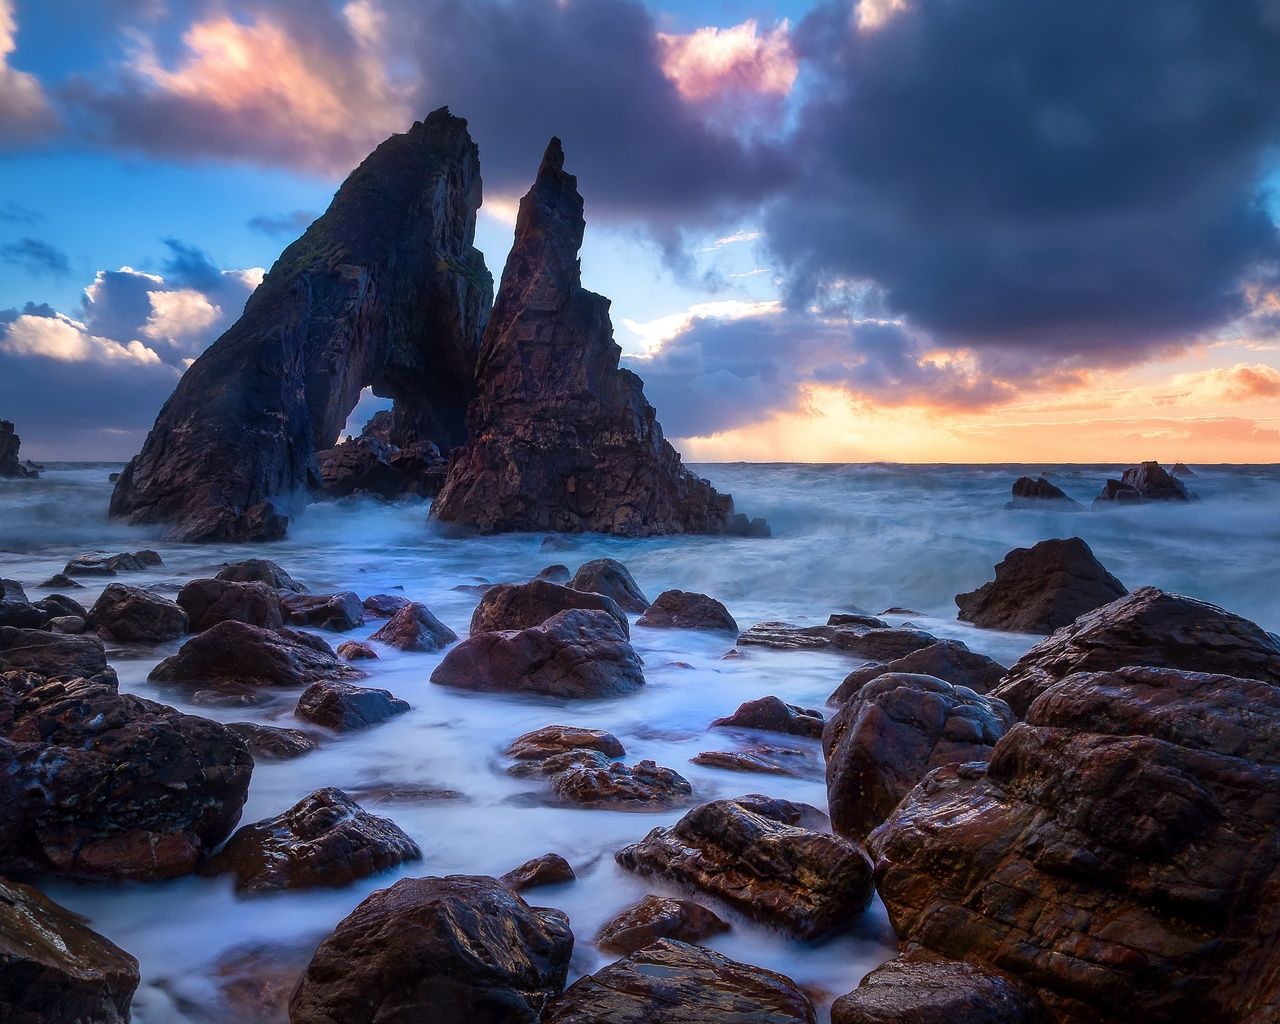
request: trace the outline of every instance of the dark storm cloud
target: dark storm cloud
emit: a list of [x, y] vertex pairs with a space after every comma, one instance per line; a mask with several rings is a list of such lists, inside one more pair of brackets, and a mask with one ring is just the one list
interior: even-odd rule
[[314, 211], [296, 210], [289, 213], [276, 215], [258, 215], [251, 218], [247, 223], [252, 230], [271, 237], [286, 237], [291, 239], [300, 235], [319, 216]]
[[70, 272], [70, 265], [67, 253], [45, 241], [29, 237], [24, 237], [14, 242], [0, 246], [0, 261], [21, 268], [34, 275], [58, 277], [63, 276]]

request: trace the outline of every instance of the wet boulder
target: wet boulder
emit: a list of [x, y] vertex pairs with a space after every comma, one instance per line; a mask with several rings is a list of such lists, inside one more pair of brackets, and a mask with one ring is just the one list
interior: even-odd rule
[[615, 617], [604, 611], [575, 609], [558, 613], [539, 626], [528, 629], [475, 634], [450, 650], [431, 676], [431, 683], [487, 692], [533, 693], [562, 698], [594, 698], [626, 695], [645, 684], [640, 661]]
[[1043, 540], [1029, 548], [1013, 549], [995, 568], [995, 579], [974, 591], [956, 596], [960, 619], [981, 627], [1018, 632], [1048, 634], [1084, 614], [1125, 595], [1128, 591], [1119, 580], [1108, 572], [1081, 538]]
[[216, 579], [234, 582], [261, 582], [277, 590], [298, 593], [305, 593], [307, 589], [278, 564], [268, 559], [252, 558], [228, 564], [216, 574]]
[[724, 902], [748, 916], [803, 939], [813, 939], [849, 927], [869, 904], [872, 893], [871, 864], [858, 846], [841, 837], [808, 830], [795, 824], [800, 810], [794, 805], [751, 796], [732, 800], [717, 800], [692, 809], [673, 826], [655, 828], [640, 842], [616, 852], [615, 859], [623, 868], [696, 889]]
[[727, 751], [703, 751], [691, 758], [691, 762], [701, 766], [741, 772], [801, 777], [821, 771], [808, 751], [762, 744], [737, 750]]
[[124, 552], [114, 555], [107, 555], [101, 552], [93, 552], [80, 555], [70, 560], [64, 568], [63, 574], [70, 577], [83, 576], [114, 576], [122, 572], [136, 572], [163, 565], [161, 557], [153, 550], [145, 549], [135, 552]]
[[937, 638], [922, 630], [903, 627], [898, 628], [857, 624], [799, 626], [784, 622], [770, 621], [756, 624], [739, 636], [737, 642], [739, 646], [758, 646], [781, 650], [829, 650], [849, 654], [866, 660], [889, 661], [937, 643]]
[[295, 711], [297, 717], [339, 732], [357, 731], [410, 711], [410, 705], [384, 689], [362, 687], [339, 681], [321, 681], [311, 685], [301, 695]]
[[82, 616], [55, 616], [47, 622], [45, 628], [51, 632], [61, 634], [80, 635], [88, 631], [88, 624]]
[[809, 999], [790, 979], [762, 968], [733, 961], [709, 949], [667, 939], [662, 939], [584, 977], [550, 1003], [541, 1024], [720, 1024], [731, 1021], [749, 1021], [753, 1024], [814, 1024], [816, 1017]]
[[571, 574], [567, 566], [557, 563], [544, 567], [533, 579], [543, 581], [559, 585], [567, 585], [571, 578]]
[[695, 944], [708, 937], [728, 931], [730, 926], [711, 910], [693, 901], [649, 894], [639, 903], [625, 909], [602, 926], [595, 939], [597, 947], [607, 952], [625, 955], [644, 948], [662, 938]]
[[88, 612], [79, 602], [65, 595], [59, 594], [52, 594], [33, 603], [33, 606], [50, 620], [57, 617], [78, 617], [87, 620]]
[[177, 604], [143, 589], [112, 582], [105, 589], [89, 611], [87, 622], [90, 628], [106, 639], [127, 643], [156, 643], [174, 639], [186, 634], [188, 627], [188, 614]]
[[1143, 499], [1141, 493], [1136, 487], [1118, 480], [1111, 479], [1106, 481], [1102, 490], [1092, 503], [1093, 509], [1105, 508], [1123, 504], [1140, 504]]
[[280, 603], [286, 624], [293, 626], [302, 626], [339, 632], [349, 631], [363, 624], [364, 616], [360, 600], [354, 592], [346, 591], [328, 594], [283, 594]]
[[1044, 477], [1034, 478], [1024, 476], [1017, 479], [1012, 487], [1011, 500], [1004, 507], [1011, 510], [1030, 509], [1083, 510], [1082, 505]]
[[140, 980], [138, 960], [91, 929], [83, 918], [56, 904], [33, 887], [0, 878], [0, 1019], [11, 1024], [128, 1024], [132, 999]]
[[44, 626], [50, 617], [31, 604], [22, 586], [18, 581], [9, 579], [0, 579], [0, 627], [10, 627], [26, 629], [38, 629]]
[[542, 625], [553, 616], [566, 610], [585, 609], [606, 612], [617, 622], [625, 638], [629, 636], [629, 624], [626, 616], [611, 598], [592, 593], [585, 593], [542, 580], [534, 580], [524, 584], [500, 584], [487, 589], [472, 616], [470, 631], [471, 635], [504, 630], [523, 630]]
[[619, 762], [574, 764], [553, 775], [551, 779], [552, 791], [559, 802], [587, 808], [642, 809], [663, 809], [687, 804], [692, 794], [692, 786], [685, 778], [670, 768], [659, 766], [652, 760], [643, 760], [632, 767]]
[[1165, 469], [1158, 462], [1150, 461], [1125, 470], [1119, 482], [1110, 479], [1095, 502], [1095, 506], [1117, 500], [1134, 502], [1163, 501], [1186, 502], [1195, 498], [1178, 477]]
[[599, 751], [591, 749], [572, 749], [542, 757], [528, 760], [518, 760], [507, 768], [507, 774], [517, 778], [534, 777], [551, 778], [571, 768], [575, 768], [580, 766], [607, 771], [612, 763], [611, 759]]
[[835, 832], [861, 842], [932, 769], [949, 764], [989, 760], [994, 744], [1013, 726], [1016, 717], [1006, 703], [926, 675], [888, 673], [864, 685], [829, 722], [823, 737], [829, 810]]
[[338, 656], [349, 662], [369, 660], [378, 660], [380, 655], [367, 643], [362, 641], [348, 640], [337, 645], [335, 652]]
[[303, 687], [320, 680], [360, 678], [361, 673], [344, 664], [321, 638], [289, 629], [273, 631], [236, 621], [224, 621], [187, 640], [176, 654], [160, 662], [148, 677], [151, 681], [193, 684], [286, 687]]
[[576, 880], [576, 875], [568, 861], [558, 854], [551, 853], [529, 860], [498, 878], [501, 883], [516, 892], [523, 892], [531, 888], [554, 884], [561, 884]]
[[290, 1024], [366, 1024], [416, 1020], [438, 1024], [537, 1024], [547, 1001], [564, 987], [574, 939], [567, 918], [561, 911], [530, 907], [521, 897], [491, 877], [454, 875], [445, 877], [406, 878], [367, 897], [320, 945], [290, 999]]
[[457, 634], [442, 622], [424, 604], [412, 602], [402, 607], [381, 627], [370, 636], [370, 640], [380, 642], [404, 651], [415, 652], [435, 652], [458, 640]]
[[365, 598], [362, 603], [362, 607], [367, 617], [390, 619], [400, 610], [411, 603], [408, 599], [400, 595], [376, 594]]
[[56, 573], [38, 585], [38, 589], [52, 589], [56, 590], [67, 589], [84, 589], [84, 585], [65, 573]]
[[551, 725], [520, 735], [505, 751], [506, 756], [521, 760], [539, 760], [568, 751], [582, 749], [598, 751], [610, 758], [623, 756], [625, 752], [623, 745], [614, 735], [606, 731], [559, 725]]
[[699, 630], [737, 634], [739, 626], [722, 603], [706, 595], [678, 590], [669, 590], [662, 593], [644, 612], [637, 621], [636, 625], [654, 628], [666, 628]]
[[202, 875], [233, 874], [237, 891], [246, 892], [345, 886], [358, 880], [422, 857], [420, 847], [391, 820], [370, 814], [340, 790], [331, 787], [315, 791], [281, 814], [240, 828], [218, 854], [201, 867]]
[[114, 686], [117, 681], [116, 673], [107, 663], [105, 645], [97, 636], [64, 635], [41, 630], [0, 627], [0, 671], [21, 671], [54, 680], [67, 680], [81, 678], [104, 682]]
[[1006, 672], [1005, 667], [990, 657], [971, 651], [961, 640], [943, 639], [893, 660], [863, 666], [850, 673], [827, 701], [832, 705], [842, 705], [873, 679], [888, 673], [930, 675], [983, 695], [996, 685]]
[[177, 594], [177, 603], [188, 615], [190, 632], [199, 633], [224, 621], [236, 621], [271, 630], [277, 630], [284, 625], [279, 593], [276, 589], [262, 582], [240, 582], [217, 579], [198, 579], [185, 584]]
[[315, 736], [303, 730], [270, 726], [247, 722], [228, 723], [226, 727], [244, 739], [256, 761], [280, 761], [293, 759], [317, 749], [319, 744]]
[[710, 727], [729, 727], [772, 732], [818, 738], [822, 735], [824, 720], [820, 712], [783, 702], [780, 698], [772, 695], [745, 702], [731, 716], [715, 719]]
[[567, 585], [576, 590], [599, 594], [611, 598], [623, 611], [642, 613], [649, 607], [650, 603], [624, 564], [612, 558], [600, 558], [583, 563]]

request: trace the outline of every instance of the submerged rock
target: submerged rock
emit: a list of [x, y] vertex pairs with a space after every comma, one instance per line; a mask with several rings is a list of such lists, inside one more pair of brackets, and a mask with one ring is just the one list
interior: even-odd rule
[[902, 657], [936, 643], [938, 638], [922, 630], [904, 627], [870, 627], [863, 625], [819, 625], [803, 627], [784, 622], [770, 621], [756, 624], [739, 636], [737, 641], [740, 646], [759, 646], [781, 650], [835, 650], [868, 660], [887, 661]]
[[311, 685], [302, 693], [295, 711], [297, 717], [339, 732], [357, 731], [410, 711], [410, 705], [384, 689], [361, 687], [338, 681], [321, 681]]
[[458, 640], [457, 634], [442, 622], [423, 604], [412, 602], [401, 608], [381, 627], [370, 636], [370, 640], [381, 642], [404, 651], [421, 652], [435, 652]]
[[1005, 667], [990, 657], [971, 651], [962, 641], [943, 639], [933, 644], [887, 662], [880, 662], [858, 668], [849, 674], [828, 700], [829, 705], [842, 705], [873, 679], [888, 673], [903, 673], [933, 676], [956, 686], [963, 686], [980, 694], [985, 694], [1000, 681], [1006, 671]]
[[568, 751], [581, 749], [598, 751], [609, 757], [621, 757], [626, 753], [623, 744], [612, 734], [605, 731], [558, 725], [551, 725], [521, 735], [504, 751], [507, 756], [520, 760], [542, 759]]
[[553, 884], [561, 884], [576, 880], [576, 875], [568, 861], [558, 854], [551, 853], [529, 860], [498, 878], [501, 883], [516, 892], [522, 892], [535, 887]]
[[1199, 475], [1192, 470], [1193, 469], [1180, 462], [1175, 464], [1170, 472], [1174, 476], [1180, 478], [1193, 478]]
[[649, 894], [639, 903], [624, 910], [604, 924], [596, 936], [596, 945], [604, 951], [620, 954], [628, 954], [647, 947], [659, 939], [668, 939], [695, 944], [710, 936], [728, 931], [730, 926], [711, 910], [693, 901]]
[[64, 568], [63, 575], [70, 576], [114, 576], [121, 572], [135, 572], [162, 565], [162, 558], [154, 551], [145, 549], [135, 552], [125, 552], [109, 556], [99, 552], [83, 554], [69, 561]]
[[161, 412], [140, 453], [124, 468], [111, 499], [110, 514], [133, 523], [167, 523], [173, 536], [188, 541], [275, 540], [284, 535], [293, 498], [321, 483], [316, 453], [334, 444], [365, 386], [394, 399], [400, 434], [450, 447], [464, 439], [464, 409], [474, 390], [475, 355], [491, 295], [491, 280], [472, 238], [481, 195], [478, 154], [463, 121], [442, 108], [381, 144], [343, 183], [326, 213], [285, 250], [249, 300], [240, 319], [189, 367]]
[[574, 942], [567, 917], [558, 910], [534, 908], [494, 878], [457, 875], [444, 877], [406, 878], [369, 896], [321, 943], [290, 1000], [290, 1024], [378, 1024], [385, 1021], [429, 1021], [433, 1024], [537, 1024], [549, 998], [563, 989]]
[[279, 593], [274, 587], [262, 582], [239, 582], [217, 579], [198, 579], [185, 584], [177, 594], [177, 603], [188, 615], [190, 632], [199, 633], [223, 621], [237, 621], [270, 630], [277, 630], [284, 624]]
[[273, 631], [236, 621], [224, 621], [187, 640], [176, 654], [160, 662], [147, 677], [152, 681], [196, 684], [289, 687], [303, 687], [320, 680], [361, 678], [362, 673], [344, 664], [321, 638], [288, 629]]
[[0, 419], [0, 478], [17, 479], [36, 479], [43, 467], [29, 461], [24, 462], [19, 459], [21, 439], [16, 433], [13, 422]]
[[744, 516], [734, 516], [732, 500], [689, 472], [664, 436], [636, 374], [618, 368], [621, 351], [613, 339], [606, 299], [582, 288], [578, 255], [584, 236], [583, 202], [574, 177], [565, 172], [562, 145], [554, 138], [546, 151], [533, 186], [521, 201], [514, 242], [477, 362], [478, 394], [468, 412], [469, 442], [451, 463], [445, 485], [430, 509], [433, 518], [467, 525], [483, 533], [510, 531], [600, 532], [636, 536], [672, 533], [744, 533], [750, 527]]
[[670, 768], [659, 766], [653, 760], [643, 760], [632, 767], [618, 762], [573, 764], [551, 776], [552, 791], [559, 802], [590, 808], [642, 809], [663, 809], [687, 804], [692, 793], [692, 786], [685, 778]]
[[704, 751], [691, 758], [691, 762], [706, 767], [711, 767], [734, 771], [800, 777], [812, 772], [817, 768], [810, 754], [802, 750], [765, 745], [758, 745], [739, 750], [729, 751]]
[[637, 620], [637, 625], [653, 628], [668, 628], [700, 630], [738, 634], [738, 624], [722, 603], [706, 595], [676, 590], [662, 592]]
[[1041, 541], [1030, 548], [1014, 548], [995, 568], [995, 579], [974, 591], [956, 596], [960, 619], [981, 627], [1019, 632], [1048, 634], [1082, 615], [1125, 595], [1128, 591], [1119, 580], [1108, 572], [1081, 537]]
[[557, 563], [544, 567], [533, 579], [560, 585], [567, 585], [571, 578], [571, 574], [567, 566]]
[[1057, 508], [1068, 510], [1082, 510], [1083, 506], [1045, 478], [1019, 477], [1013, 485], [1011, 501], [1004, 507], [1011, 510]]
[[568, 585], [576, 590], [600, 594], [612, 599], [625, 611], [641, 613], [649, 607], [650, 603], [638, 586], [629, 571], [624, 564], [612, 558], [602, 558], [589, 561], [580, 566]]
[[234, 582], [261, 582], [277, 590], [298, 593], [305, 593], [307, 589], [278, 564], [268, 559], [252, 558], [228, 564], [216, 574], [215, 579]]
[[1150, 461], [1125, 470], [1120, 481], [1108, 480], [1102, 492], [1094, 502], [1095, 507], [1116, 501], [1190, 501], [1194, 497], [1176, 475], [1171, 474], [1156, 461]]
[[777, 697], [772, 695], [743, 703], [732, 716], [716, 719], [711, 723], [711, 727], [732, 727], [820, 738], [823, 730], [824, 720], [821, 712], [785, 703]]
[[612, 599], [599, 594], [582, 592], [547, 581], [536, 579], [524, 584], [502, 584], [487, 588], [471, 618], [470, 631], [471, 635], [502, 630], [521, 630], [539, 626], [558, 613], [573, 609], [588, 609], [606, 612], [614, 618], [625, 637], [629, 637], [629, 624], [626, 616]]
[[187, 633], [189, 620], [186, 612], [177, 604], [141, 589], [112, 582], [106, 588], [90, 610], [88, 616], [88, 625], [104, 638], [127, 643], [155, 643], [175, 639]]
[[269, 726], [248, 722], [227, 723], [227, 728], [244, 739], [256, 760], [277, 761], [293, 759], [315, 750], [320, 745], [315, 736], [302, 730]]
[[302, 626], [339, 632], [349, 631], [363, 625], [364, 617], [361, 601], [354, 592], [345, 591], [329, 594], [285, 594], [279, 599], [286, 624], [294, 626]]

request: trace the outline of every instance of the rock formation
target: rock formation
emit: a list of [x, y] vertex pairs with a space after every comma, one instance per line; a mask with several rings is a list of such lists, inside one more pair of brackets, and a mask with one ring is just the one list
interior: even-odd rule
[[956, 686], [963, 686], [980, 694], [985, 694], [1000, 681], [1007, 669], [992, 658], [970, 650], [962, 641], [943, 639], [933, 644], [887, 662], [878, 662], [860, 667], [849, 674], [828, 700], [828, 704], [841, 705], [857, 694], [861, 688], [872, 680], [887, 673], [901, 673], [920, 674], [936, 677]]
[[551, 140], [533, 186], [521, 201], [515, 238], [477, 364], [478, 393], [468, 412], [469, 442], [452, 460], [446, 481], [430, 512], [435, 519], [466, 525], [483, 533], [548, 530], [567, 532], [597, 531], [634, 537], [670, 533], [766, 533], [767, 525], [733, 513], [733, 501], [688, 471], [664, 436], [636, 375], [619, 367], [620, 350], [613, 339], [608, 300], [581, 287], [578, 254], [586, 227], [575, 177], [565, 172], [561, 143]]
[[1011, 501], [1006, 504], [1005, 509], [1043, 509], [1056, 507], [1065, 510], [1076, 510], [1084, 508], [1058, 487], [1045, 478], [1019, 477], [1011, 488]]
[[241, 318], [189, 368], [161, 412], [142, 450], [122, 472], [111, 500], [111, 514], [134, 523], [168, 522], [173, 536], [187, 541], [242, 541], [276, 539], [285, 533], [288, 515], [306, 492], [322, 486], [316, 453], [332, 447], [365, 386], [396, 401], [392, 440], [399, 446], [426, 440], [445, 450], [463, 441], [465, 408], [474, 391], [475, 357], [492, 294], [491, 278], [473, 244], [476, 211], [481, 201], [478, 152], [462, 121], [443, 108], [381, 144], [344, 182], [326, 213], [287, 248], [249, 300]]
[[1158, 462], [1150, 461], [1125, 470], [1120, 481], [1108, 480], [1099, 496], [1094, 501], [1094, 507], [1104, 507], [1112, 502], [1189, 501], [1195, 498], [1177, 476], [1164, 469]]
[[29, 461], [24, 463], [19, 460], [20, 438], [15, 432], [14, 424], [6, 420], [0, 420], [0, 478], [19, 479], [33, 479], [38, 477], [42, 467]]
[[447, 466], [438, 446], [430, 440], [418, 440], [399, 445], [392, 439], [397, 436], [394, 415], [385, 410], [378, 413], [365, 425], [360, 434], [317, 454], [322, 493], [328, 497], [343, 497], [356, 493], [364, 493], [385, 499], [393, 499], [407, 494], [430, 498], [438, 492], [443, 482]]
[[602, 950], [619, 954], [635, 952], [662, 938], [696, 944], [711, 935], [728, 931], [731, 927], [711, 910], [693, 901], [657, 895], [648, 895], [639, 903], [624, 910], [604, 924], [596, 935], [596, 945]]

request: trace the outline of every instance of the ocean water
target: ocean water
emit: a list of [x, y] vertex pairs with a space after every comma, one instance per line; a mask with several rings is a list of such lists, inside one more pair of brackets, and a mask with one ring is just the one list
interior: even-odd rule
[[[170, 597], [184, 581], [213, 574], [224, 562], [253, 555], [273, 558], [315, 591], [388, 592], [422, 601], [462, 635], [478, 596], [453, 589], [460, 584], [525, 580], [547, 565], [610, 556], [624, 561], [650, 599], [669, 588], [703, 591], [723, 601], [743, 628], [766, 618], [813, 624], [840, 610], [913, 609], [890, 622], [910, 621], [1009, 663], [1036, 641], [1034, 637], [973, 629], [955, 620], [954, 594], [981, 585], [1007, 550], [1050, 537], [1083, 536], [1108, 568], [1131, 588], [1149, 583], [1211, 601], [1280, 632], [1280, 594], [1272, 571], [1280, 550], [1280, 467], [1205, 467], [1190, 484], [1202, 501], [1078, 513], [1003, 510], [1013, 478], [1041, 470], [1085, 505], [1121, 467], [722, 465], [696, 467], [750, 514], [769, 518], [774, 539], [570, 537], [565, 550], [542, 550], [543, 535], [453, 538], [427, 522], [424, 503], [387, 505], [360, 498], [312, 506], [281, 543], [244, 548], [169, 545], [154, 531], [123, 527], [106, 520], [109, 465], [54, 464], [39, 482], [0, 482], [0, 574], [32, 587], [84, 550], [159, 549], [165, 566], [120, 577], [122, 582], [161, 585]], [[723, 660], [733, 641], [692, 632], [633, 629], [633, 643], [645, 661], [646, 688], [629, 698], [568, 704], [548, 699], [461, 693], [427, 683], [441, 656], [383, 651], [366, 680], [411, 702], [411, 713], [362, 733], [326, 739], [319, 750], [295, 761], [257, 766], [242, 822], [273, 816], [316, 788], [331, 785], [354, 791], [407, 784], [455, 791], [457, 799], [365, 805], [393, 819], [422, 846], [425, 860], [343, 889], [236, 898], [227, 879], [190, 878], [156, 885], [97, 886], [50, 882], [46, 890], [140, 960], [144, 979], [134, 1004], [139, 1024], [197, 1024], [226, 1018], [224, 959], [253, 948], [264, 962], [312, 947], [366, 895], [403, 875], [504, 872], [533, 856], [558, 851], [574, 865], [578, 881], [531, 891], [529, 901], [566, 910], [578, 938], [570, 975], [591, 972], [609, 961], [590, 941], [603, 922], [647, 893], [676, 891], [619, 870], [611, 854], [683, 812], [640, 813], [556, 808], [541, 802], [537, 781], [508, 777], [501, 752], [516, 735], [553, 722], [609, 729], [626, 744], [628, 764], [649, 757], [689, 778], [698, 801], [758, 792], [825, 806], [819, 743], [785, 738], [785, 745], [807, 747], [814, 769], [806, 779], [743, 774], [689, 764], [696, 753], [749, 745], [749, 734], [707, 729], [708, 722], [765, 693], [817, 708], [857, 662], [836, 654], [748, 649], [743, 659]], [[819, 944], [797, 942], [725, 911], [733, 929], [708, 943], [730, 957], [780, 971], [804, 986], [825, 1016], [829, 1003], [894, 951], [883, 908], [876, 902], [849, 933]], [[220, 720], [292, 725], [292, 693], [269, 705], [234, 710], [192, 707], [182, 691], [147, 683], [148, 671], [179, 644], [110, 650], [124, 689]], [[72, 596], [89, 605], [103, 583], [88, 579]], [[367, 636], [379, 623], [369, 625], [329, 641]]]

